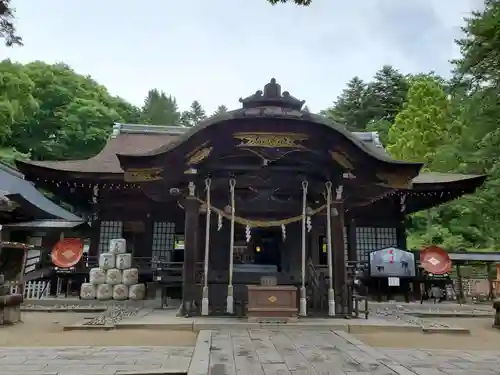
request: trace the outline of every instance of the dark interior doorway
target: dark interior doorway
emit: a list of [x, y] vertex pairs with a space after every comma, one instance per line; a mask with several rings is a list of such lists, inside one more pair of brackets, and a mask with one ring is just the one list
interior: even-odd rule
[[281, 271], [281, 246], [282, 240], [281, 235], [281, 231], [273, 229], [258, 229], [252, 234], [254, 237], [253, 245], [254, 257], [254, 264], [269, 265], [277, 266], [278, 272]]

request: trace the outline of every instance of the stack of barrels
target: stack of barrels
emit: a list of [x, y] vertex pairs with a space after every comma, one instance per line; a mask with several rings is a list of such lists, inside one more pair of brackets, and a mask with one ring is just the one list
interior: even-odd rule
[[97, 298], [99, 300], [142, 300], [145, 296], [145, 284], [138, 284], [139, 273], [137, 268], [132, 268], [132, 258], [131, 254], [126, 252], [126, 239], [111, 239], [109, 246], [109, 251], [99, 255], [99, 267], [90, 269], [89, 279], [89, 283], [82, 284], [80, 295], [82, 299], [88, 300]]

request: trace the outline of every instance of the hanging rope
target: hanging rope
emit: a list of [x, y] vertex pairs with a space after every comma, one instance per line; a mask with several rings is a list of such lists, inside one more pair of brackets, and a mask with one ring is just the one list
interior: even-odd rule
[[302, 265], [302, 288], [305, 288], [306, 272], [306, 232], [307, 210], [307, 200], [308, 182], [304, 180], [302, 183], [303, 195], [302, 219], [302, 261], [301, 259]]
[[[260, 228], [279, 227], [282, 225], [287, 225], [302, 220], [302, 215], [293, 217], [279, 220], [271, 220], [267, 221], [259, 220], [246, 219], [242, 217], [234, 216], [235, 223], [252, 228]], [[231, 220], [231, 214], [228, 214], [222, 210], [215, 207], [211, 205], [211, 210], [229, 220]], [[310, 216], [314, 216], [322, 211], [326, 208], [326, 203], [317, 208], [310, 211]], [[201, 199], [197, 198], [202, 205], [208, 206], [207, 202], [206, 202]]]
[[204, 271], [204, 288], [208, 288], [208, 271], [209, 257], [210, 235], [210, 227], [211, 205], [211, 193], [210, 189], [211, 185], [211, 181], [209, 177], [205, 180], [206, 194], [206, 223], [205, 244], [205, 248]]
[[332, 250], [332, 243], [331, 222], [331, 218], [332, 188], [332, 184], [330, 180], [325, 183], [326, 189], [326, 198], [327, 204], [326, 202], [327, 218], [327, 254], [328, 270], [329, 280], [329, 290], [333, 289], [333, 273]]
[[233, 261], [234, 253], [234, 242], [235, 220], [235, 186], [236, 182], [234, 178], [229, 181], [230, 189], [231, 220], [230, 227], [230, 249], [229, 272], [229, 286], [232, 286], [233, 282], [233, 267], [234, 259]]

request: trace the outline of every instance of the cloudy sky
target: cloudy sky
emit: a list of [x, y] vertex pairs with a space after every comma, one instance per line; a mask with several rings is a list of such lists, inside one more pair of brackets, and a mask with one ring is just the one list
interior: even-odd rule
[[356, 75], [368, 80], [383, 64], [390, 64], [406, 73], [432, 70], [445, 75], [451, 70], [448, 61], [458, 53], [453, 41], [460, 33], [463, 17], [479, 6], [481, 0], [315, 0], [310, 8], [299, 8], [290, 4], [272, 7], [264, 0], [71, 0], [53, 0], [35, 1], [11, 0], [17, 11], [19, 33], [24, 37], [25, 47], [9, 49], [0, 47], [0, 56], [24, 62], [35, 60], [67, 63], [80, 73], [90, 75], [112, 92], [140, 106], [148, 89], [158, 88], [176, 97], [182, 110], [195, 98], [210, 112], [222, 103], [232, 108], [238, 107], [238, 98], [253, 93], [274, 76], [292, 95], [307, 100], [310, 110], [317, 111], [328, 106], [339, 94], [348, 80]]

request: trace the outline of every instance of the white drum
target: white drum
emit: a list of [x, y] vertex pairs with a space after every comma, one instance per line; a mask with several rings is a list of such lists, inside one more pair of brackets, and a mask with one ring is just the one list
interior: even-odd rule
[[99, 257], [99, 267], [102, 269], [106, 270], [108, 269], [115, 268], [115, 255], [111, 253], [101, 253]]
[[114, 268], [106, 271], [106, 283], [112, 285], [117, 285], [122, 283], [122, 275], [121, 271], [115, 268]]
[[103, 284], [106, 282], [106, 272], [100, 268], [92, 268], [89, 273], [89, 280], [90, 284], [96, 285]]
[[91, 300], [96, 298], [96, 288], [93, 284], [89, 283], [83, 283], [81, 286], [80, 295], [81, 299], [86, 300]]
[[113, 294], [113, 288], [111, 285], [107, 284], [101, 284], [97, 286], [97, 288], [96, 295], [98, 300], [108, 300], [112, 298]]
[[122, 284], [118, 284], [120, 285], [115, 285], [113, 288], [113, 299], [116, 300], [124, 300], [128, 299], [129, 290], [127, 285]]
[[121, 254], [126, 253], [126, 240], [122, 238], [118, 239], [111, 239], [109, 243], [109, 252], [113, 254]]
[[139, 274], [138, 269], [134, 268], [130, 268], [130, 269], [123, 270], [122, 276], [122, 280], [123, 284], [128, 285], [130, 285], [137, 284], [139, 279]]
[[145, 297], [145, 285], [143, 284], [136, 284], [129, 286], [129, 299], [134, 300], [143, 300]]
[[121, 269], [121, 270], [128, 269], [131, 267], [132, 255], [128, 253], [124, 254], [117, 254], [116, 257], [116, 268]]

